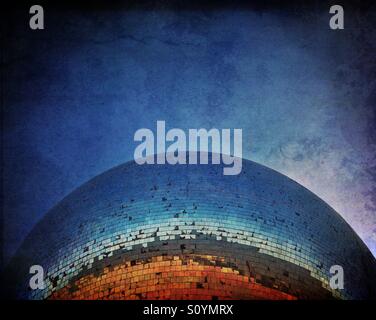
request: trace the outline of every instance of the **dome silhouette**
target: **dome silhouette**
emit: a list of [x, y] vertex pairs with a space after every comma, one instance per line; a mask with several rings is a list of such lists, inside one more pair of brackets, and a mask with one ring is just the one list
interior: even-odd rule
[[[242, 172], [235, 176], [224, 176], [222, 165], [138, 165], [132, 161], [109, 170], [82, 185], [53, 207], [33, 229], [8, 266], [8, 286], [14, 297], [25, 299], [334, 299], [364, 299], [375, 298], [376, 263], [371, 253], [347, 223], [327, 204], [307, 189], [280, 173], [248, 160], [243, 160]], [[34, 290], [29, 289], [30, 265], [40, 265], [44, 268], [45, 288]], [[329, 268], [334, 265], [342, 266], [344, 271], [344, 289], [331, 289]]]

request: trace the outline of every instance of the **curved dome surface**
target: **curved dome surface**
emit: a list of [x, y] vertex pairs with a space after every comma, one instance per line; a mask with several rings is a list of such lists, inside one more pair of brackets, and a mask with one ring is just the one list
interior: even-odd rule
[[[29, 235], [10, 264], [13, 293], [19, 298], [34, 299], [324, 299], [335, 298], [354, 299], [375, 298], [375, 259], [348, 224], [327, 204], [305, 188], [282, 174], [244, 159], [242, 173], [236, 176], [224, 176], [222, 165], [137, 165], [133, 161], [114, 168], [94, 178], [77, 189], [52, 208]], [[45, 272], [45, 289], [32, 290], [28, 287], [30, 265], [42, 265]], [[344, 267], [344, 290], [332, 290], [329, 285], [330, 269], [334, 264]]]

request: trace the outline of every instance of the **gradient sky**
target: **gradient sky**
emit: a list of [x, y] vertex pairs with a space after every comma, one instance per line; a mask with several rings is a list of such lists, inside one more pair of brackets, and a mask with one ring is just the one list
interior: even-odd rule
[[136, 144], [133, 140], [134, 132], [141, 127], [156, 130], [156, 120], [165, 120], [168, 128], [243, 128], [243, 156], [272, 168], [296, 180], [326, 201], [343, 216], [376, 255], [376, 173], [375, 69], [375, 9], [345, 7], [345, 30], [335, 31], [328, 29], [329, 6], [322, 2], [313, 6], [284, 8], [270, 5], [232, 6], [177, 11], [159, 4], [152, 10], [130, 10], [118, 5], [113, 8], [86, 10], [71, 6], [69, 10], [56, 10], [45, 5], [45, 31], [28, 30], [28, 10], [14, 14], [9, 22], [5, 38], [3, 83], [3, 188], [4, 256], [7, 261], [34, 225], [57, 202], [87, 180], [112, 167], [132, 159]]

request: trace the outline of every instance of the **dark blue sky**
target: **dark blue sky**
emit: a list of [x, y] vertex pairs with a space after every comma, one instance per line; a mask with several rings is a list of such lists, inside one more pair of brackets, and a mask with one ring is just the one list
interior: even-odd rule
[[157, 120], [165, 120], [168, 128], [243, 128], [243, 156], [277, 170], [302, 184], [325, 200], [347, 220], [375, 254], [376, 250], [376, 209], [375, 64], [374, 54], [376, 43], [374, 27], [375, 10], [357, 10], [349, 5], [346, 9], [345, 30], [335, 31], [328, 29], [329, 7], [322, 3], [304, 8], [268, 6], [239, 6], [176, 11], [172, 9], [138, 10], [128, 10], [121, 6], [88, 10], [73, 6], [68, 10], [45, 7], [45, 31], [28, 30], [28, 14], [22, 11], [9, 24], [4, 50], [3, 149], [3, 183], [4, 253], [7, 260], [34, 225], [52, 206], [85, 181], [114, 166], [132, 159], [135, 146], [133, 139], [134, 131], [143, 127], [155, 130]]

